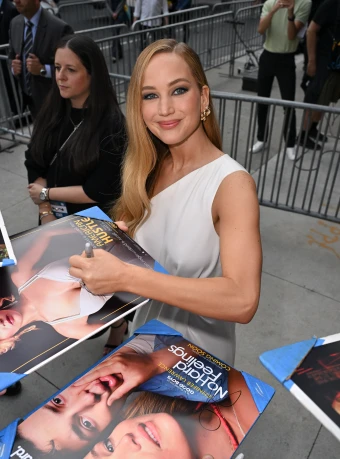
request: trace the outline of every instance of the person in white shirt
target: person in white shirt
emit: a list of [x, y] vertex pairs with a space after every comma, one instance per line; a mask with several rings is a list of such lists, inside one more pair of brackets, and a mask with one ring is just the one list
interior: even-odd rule
[[[147, 19], [152, 17], [164, 15], [164, 24], [167, 25], [169, 23], [167, 14], [169, 14], [167, 0], [136, 0], [134, 14], [134, 21]], [[141, 27], [142, 30], [147, 30], [152, 28], [162, 26], [162, 21], [161, 17], [156, 19], [146, 20], [142, 22]], [[147, 45], [147, 34], [143, 34], [141, 38], [142, 38], [142, 47], [141, 52]], [[155, 41], [156, 38], [154, 34], [151, 35], [151, 41]]]

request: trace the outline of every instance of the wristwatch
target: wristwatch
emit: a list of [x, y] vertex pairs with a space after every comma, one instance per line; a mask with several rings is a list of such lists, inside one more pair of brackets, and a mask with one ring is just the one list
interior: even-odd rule
[[41, 201], [48, 201], [49, 199], [49, 188], [42, 188], [41, 192], [40, 193], [39, 197]]
[[288, 21], [292, 21], [291, 22], [295, 21], [295, 16], [293, 13], [293, 16], [289, 17], [288, 15]]
[[40, 69], [40, 75], [42, 76], [46, 76], [47, 72], [45, 68], [46, 67], [44, 67]]

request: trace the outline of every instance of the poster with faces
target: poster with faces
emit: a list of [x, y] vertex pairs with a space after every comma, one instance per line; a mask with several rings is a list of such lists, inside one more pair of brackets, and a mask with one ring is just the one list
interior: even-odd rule
[[106, 328], [145, 303], [149, 300], [128, 292], [108, 292], [102, 295], [93, 294], [82, 280], [71, 275], [69, 259], [72, 255], [81, 255], [88, 245], [96, 258], [96, 249], [102, 249], [125, 262], [150, 269], [157, 269], [157, 263], [145, 251], [122, 231], [99, 209], [95, 213], [91, 210], [63, 218], [12, 237], [10, 245], [3, 227], [0, 227], [3, 242], [0, 246], [4, 264], [13, 247], [17, 262], [16, 265], [3, 265], [0, 272], [0, 392], [13, 383], [13, 375], [28, 375], [80, 342]]
[[9, 457], [32, 459], [43, 458], [51, 454], [54, 458], [85, 459], [103, 458], [122, 459], [164, 459], [168, 458], [195, 459], [210, 455], [215, 459], [227, 459], [233, 455], [274, 394], [274, 390], [265, 383], [250, 375], [236, 370], [193, 344], [171, 329], [164, 335], [165, 325], [153, 320], [147, 325], [147, 333], [143, 334], [143, 327], [118, 350], [108, 356], [48, 400], [16, 426], [8, 452]]

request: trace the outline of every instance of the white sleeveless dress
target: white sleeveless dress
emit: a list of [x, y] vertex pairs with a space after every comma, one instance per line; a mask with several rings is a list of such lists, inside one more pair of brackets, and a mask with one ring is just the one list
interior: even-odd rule
[[[172, 275], [189, 278], [205, 278], [222, 277], [220, 258], [219, 238], [215, 230], [212, 219], [212, 204], [217, 191], [224, 178], [235, 171], [245, 171], [245, 169], [226, 154], [190, 173], [152, 198], [151, 203], [151, 214], [147, 221], [137, 230], [135, 238], [140, 245]], [[134, 330], [150, 320], [157, 319], [182, 333], [185, 338], [224, 361], [233, 365], [235, 354], [235, 323], [228, 322], [201, 316], [167, 304], [156, 301], [150, 301], [136, 312], [132, 327]], [[208, 316], [210, 306], [207, 302], [206, 308]]]

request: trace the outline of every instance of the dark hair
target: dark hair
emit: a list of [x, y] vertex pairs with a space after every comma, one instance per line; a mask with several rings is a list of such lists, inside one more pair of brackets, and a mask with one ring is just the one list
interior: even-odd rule
[[[83, 459], [87, 455], [90, 450], [88, 447], [78, 451], [60, 450], [54, 450], [52, 444], [50, 451], [43, 451], [36, 447], [36, 445], [30, 440], [25, 438], [20, 432], [20, 424], [19, 424], [13, 444], [12, 449], [12, 454], [15, 449], [21, 448], [34, 459], [45, 459], [49, 457], [53, 457], [53, 459]], [[12, 457], [18, 457], [17, 455]]]
[[[37, 448], [34, 444], [34, 443], [29, 440], [25, 439], [17, 430], [16, 436], [14, 440], [12, 450], [12, 454], [15, 449], [17, 450], [20, 448], [24, 450], [26, 454], [28, 454], [34, 459], [40, 459], [48, 457], [54, 455], [54, 453], [52, 450], [49, 452], [44, 452]], [[20, 430], [20, 426], [19, 424], [19, 428]]]
[[[90, 171], [99, 159], [100, 143], [105, 135], [105, 128], [107, 131], [108, 120], [112, 120], [112, 124], [124, 126], [124, 117], [119, 107], [116, 95], [112, 86], [104, 56], [96, 43], [90, 37], [79, 35], [64, 36], [55, 50], [68, 48], [77, 55], [91, 77], [90, 88], [90, 93], [84, 105], [84, 121], [80, 127], [69, 140], [62, 151], [63, 158], [66, 158], [78, 174], [85, 176]], [[54, 76], [52, 76], [53, 80], [52, 87], [35, 121], [31, 142], [31, 154], [35, 162], [42, 167], [48, 167], [52, 158], [61, 144], [61, 135], [70, 121], [71, 105], [70, 100], [62, 98]]]

